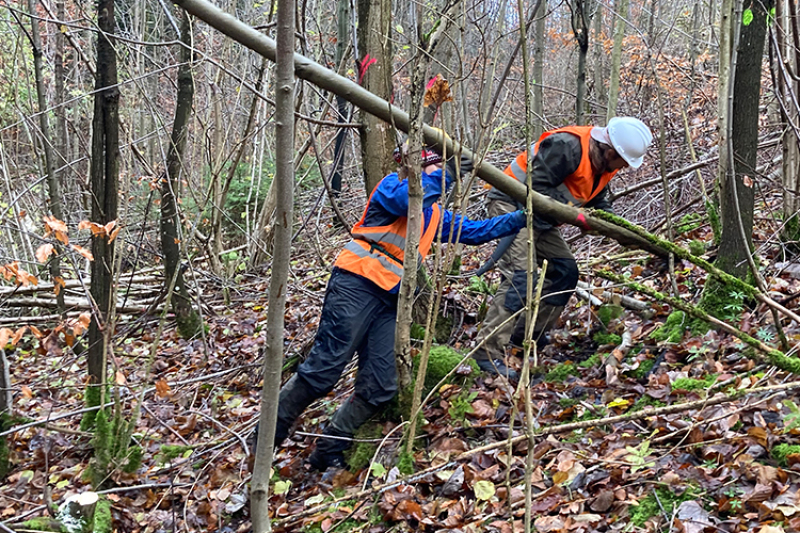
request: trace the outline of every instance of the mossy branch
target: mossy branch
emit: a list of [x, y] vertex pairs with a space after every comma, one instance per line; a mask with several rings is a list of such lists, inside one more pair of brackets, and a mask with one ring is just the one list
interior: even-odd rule
[[712, 316], [695, 306], [671, 297], [639, 283], [634, 282], [606, 269], [599, 269], [594, 272], [599, 277], [618, 283], [650, 297], [658, 301], [666, 303], [696, 318], [712, 324], [733, 335], [755, 349], [764, 353], [772, 364], [781, 369], [796, 374], [800, 374], [800, 359], [788, 356], [782, 352], [752, 337], [732, 326]]
[[650, 233], [643, 228], [622, 218], [600, 210], [594, 210], [591, 215], [620, 226], [648, 240], [655, 246], [671, 253], [702, 268], [722, 283], [731, 286], [786, 316], [800, 323], [800, 316], [762, 293], [755, 287], [736, 277], [726, 273], [700, 257], [693, 255], [687, 250], [675, 244]]

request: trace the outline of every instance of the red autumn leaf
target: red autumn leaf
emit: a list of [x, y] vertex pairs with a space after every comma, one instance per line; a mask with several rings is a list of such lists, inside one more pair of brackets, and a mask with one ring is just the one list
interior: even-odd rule
[[69, 246], [76, 251], [85, 258], [89, 260], [89, 261], [93, 261], [93, 256], [90, 251], [85, 249], [86, 248], [84, 248], [74, 244]]
[[45, 236], [49, 236], [51, 233], [62, 232], [66, 233], [69, 230], [64, 222], [50, 215], [48, 215], [42, 218], [45, 224]]
[[412, 500], [404, 500], [399, 503], [395, 509], [394, 514], [395, 520], [405, 520], [414, 519], [418, 521], [422, 520], [423, 516], [421, 505]]
[[41, 263], [47, 262], [48, 258], [54, 253], [55, 249], [53, 245], [48, 243], [42, 245], [36, 250], [35, 255], [36, 259]]
[[113, 242], [117, 236], [121, 228], [117, 226], [110, 232], [108, 240], [109, 243]]
[[43, 339], [44, 335], [39, 329], [34, 326], [30, 325], [29, 328], [32, 334], [38, 339]]
[[53, 278], [54, 284], [54, 292], [56, 296], [58, 296], [63, 288], [65, 288], [65, 282], [63, 278], [59, 276]]
[[0, 328], [0, 348], [5, 348], [8, 344], [10, 339], [13, 334], [12, 330], [8, 328]]
[[426, 107], [433, 105], [439, 106], [445, 102], [453, 101], [448, 81], [439, 74], [438, 74], [431, 80], [430, 80], [426, 88], [423, 105]]
[[25, 326], [18, 328], [18, 329], [14, 334], [11, 340], [11, 344], [15, 346], [17, 345], [28, 328], [27, 326]]

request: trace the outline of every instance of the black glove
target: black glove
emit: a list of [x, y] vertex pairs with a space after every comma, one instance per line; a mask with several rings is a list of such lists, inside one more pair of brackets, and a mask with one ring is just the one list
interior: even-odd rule
[[460, 157], [460, 173], [457, 172], [456, 163], [455, 157], [449, 158], [446, 163], [447, 171], [451, 176], [456, 177], [456, 176], [460, 177], [470, 172], [474, 169], [474, 165], [472, 160], [466, 156], [462, 154]]

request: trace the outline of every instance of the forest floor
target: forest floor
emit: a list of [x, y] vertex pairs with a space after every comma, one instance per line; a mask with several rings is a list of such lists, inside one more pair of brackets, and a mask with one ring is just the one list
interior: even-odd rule
[[[617, 307], [614, 295], [600, 308], [574, 297], [532, 374], [531, 397], [537, 432], [556, 425], [584, 421], [585, 427], [534, 437], [531, 508], [536, 531], [759, 531], [766, 533], [800, 530], [800, 446], [800, 413], [794, 402], [798, 389], [747, 391], [791, 382], [793, 378], [758, 359], [740, 340], [717, 331], [658, 341], [652, 337], [671, 312], [666, 306], [651, 303], [645, 312]], [[232, 280], [205, 283], [203, 292], [208, 330], [205, 340], [181, 340], [170, 323], [157, 339], [158, 316], [121, 323], [114, 340], [115, 385], [126, 420], [140, 407], [133, 438], [143, 448], [142, 465], [133, 474], [113, 469], [100, 490], [111, 504], [114, 530], [122, 532], [250, 531], [245, 440], [258, 418], [261, 353], [264, 343], [268, 279], [244, 273]], [[503, 379], [472, 374], [464, 368], [427, 403], [413, 458], [414, 477], [405, 478], [398, 468], [398, 421], [382, 420], [370, 427], [372, 442], [360, 443], [348, 470], [317, 473], [303, 463], [334, 410], [351, 392], [355, 373], [349, 369], [331, 394], [312, 405], [276, 456], [272, 505], [276, 531], [339, 532], [432, 531], [517, 533], [523, 530], [526, 455], [524, 404]], [[47, 515], [45, 501], [61, 503], [66, 495], [92, 489], [85, 475], [93, 456], [92, 435], [80, 429], [85, 362], [66, 347], [40, 342], [27, 335], [8, 356], [13, 379], [15, 416], [51, 423], [14, 430], [9, 436], [12, 470], [0, 483], [0, 522], [10, 529], [37, 529], [23, 521]], [[344, 238], [341, 232], [330, 227], [301, 242], [293, 259], [287, 319], [287, 354], [293, 361], [307, 352], [316, 330], [330, 264]], [[491, 296], [486, 285], [465, 277], [450, 280], [444, 292], [443, 312], [452, 322], [438, 342], [465, 354], [474, 343], [481, 311]], [[669, 293], [668, 278], [661, 262], [640, 253], [614, 260], [617, 245], [594, 238], [593, 256], [607, 258], [603, 265]], [[778, 345], [770, 312], [732, 293], [730, 310], [737, 327], [770, 344]], [[784, 260], [768, 248], [765, 269], [775, 298], [799, 293], [800, 282], [775, 265]], [[677, 285], [684, 300], [697, 302], [706, 274], [687, 262], [676, 264]], [[487, 258], [490, 246], [465, 251], [461, 272], [473, 270]], [[685, 230], [678, 242], [711, 241], [707, 225]], [[597, 288], [605, 285], [583, 264], [582, 279]], [[640, 418], [594, 423], [598, 418], [641, 412]], [[785, 324], [790, 342], [800, 342], [800, 324]], [[669, 413], [650, 410], [695, 401], [701, 402]], [[645, 297], [617, 287], [613, 292], [645, 301]], [[222, 285], [228, 285], [230, 303], [222, 301]], [[489, 288], [499, 280], [494, 272], [486, 277]], [[152, 366], [147, 363], [154, 345], [157, 351]], [[725, 402], [710, 401], [725, 393]], [[767, 230], [756, 236], [767, 241]]]

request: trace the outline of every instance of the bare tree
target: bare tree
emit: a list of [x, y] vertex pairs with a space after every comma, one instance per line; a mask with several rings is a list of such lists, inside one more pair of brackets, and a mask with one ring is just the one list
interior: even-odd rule
[[[118, 213], [119, 151], [119, 102], [120, 94], [117, 79], [117, 65], [115, 48], [115, 0], [98, 0], [97, 6], [99, 34], [97, 39], [96, 88], [92, 129], [90, 178], [91, 194], [91, 221], [104, 226], [117, 219]], [[96, 305], [89, 328], [88, 366], [89, 378], [86, 399], [89, 406], [99, 405], [102, 401], [103, 386], [105, 382], [108, 344], [112, 332], [108, 327], [115, 303], [115, 292], [113, 271], [114, 259], [114, 244], [103, 232], [92, 236], [91, 284], [90, 293]]]
[[800, 28], [800, 19], [796, 2], [789, 0], [776, 0], [776, 23], [770, 30], [772, 37], [770, 51], [774, 59], [771, 63], [780, 110], [781, 121], [783, 125], [782, 146], [783, 206], [784, 223], [783, 234], [784, 241], [793, 242], [792, 249], [800, 249], [800, 172], [800, 103], [797, 98], [800, 93]]
[[[387, 101], [391, 99], [392, 89], [392, 69], [393, 47], [390, 39], [392, 15], [391, 10], [391, 0], [358, 0], [358, 39], [362, 56], [357, 59], [359, 67], [359, 77], [364, 88]], [[396, 145], [394, 135], [390, 126], [368, 113], [361, 113], [361, 131], [362, 161], [367, 196], [384, 177], [392, 171], [394, 166], [391, 155]]]
[[269, 484], [273, 455], [272, 444], [274, 440], [283, 357], [284, 323], [291, 244], [293, 214], [294, 164], [294, 45], [295, 25], [294, 18], [295, 0], [279, 0], [277, 18], [276, 78], [275, 82], [276, 164], [275, 183], [277, 203], [271, 279], [270, 280], [266, 355], [264, 367], [258, 440], [260, 444], [256, 452], [251, 489], [251, 513], [254, 533], [271, 531], [268, 510]]
[[595, 0], [570, 0], [568, 4], [571, 11], [571, 26], [578, 48], [577, 81], [575, 106], [576, 124], [581, 125], [586, 123], [585, 114], [586, 76], [586, 59], [589, 48], [590, 33], [589, 29], [596, 7]]
[[198, 334], [203, 325], [198, 313], [193, 307], [180, 263], [182, 239], [175, 192], [180, 189], [180, 178], [184, 168], [184, 156], [192, 110], [194, 91], [194, 82], [192, 72], [192, 35], [189, 15], [183, 11], [180, 32], [180, 38], [182, 43], [180, 57], [181, 63], [178, 69], [178, 91], [170, 146], [167, 158], [166, 173], [162, 178], [160, 184], [161, 198], [161, 219], [160, 226], [162, 253], [164, 257], [165, 275], [165, 291], [174, 286], [174, 293], [171, 300], [179, 332], [185, 338], [191, 338]]
[[[31, 42], [33, 50], [34, 64], [34, 73], [37, 97], [40, 134], [40, 139], [47, 177], [48, 192], [50, 211], [55, 218], [64, 221], [63, 199], [60, 185], [56, 171], [56, 164], [49, 124], [47, 99], [42, 70], [42, 59], [43, 53], [38, 19], [31, 18]], [[60, 266], [62, 248], [58, 246], [56, 253], [51, 256], [48, 263], [50, 277], [56, 290], [57, 308], [60, 315], [65, 316], [66, 311], [64, 302], [63, 279]], [[35, 13], [35, 0], [28, 0], [28, 8], [31, 13]]]
[[617, 105], [619, 97], [620, 81], [620, 67], [623, 43], [627, 21], [628, 7], [628, 0], [617, 0], [615, 3], [613, 45], [613, 49], [611, 59], [611, 72], [609, 78], [609, 85], [607, 115], [606, 119], [609, 120], [616, 115]]
[[751, 4], [750, 12], [753, 20], [747, 23], [734, 19], [734, 31], [739, 24], [740, 36], [736, 57], [732, 104], [730, 112], [732, 133], [731, 144], [733, 149], [732, 158], [733, 167], [726, 172], [720, 184], [720, 197], [722, 236], [716, 265], [721, 269], [740, 278], [745, 278], [748, 271], [748, 256], [753, 253], [752, 242], [757, 154], [762, 62], [767, 23], [767, 15], [773, 4], [772, 0], [765, 0]]

